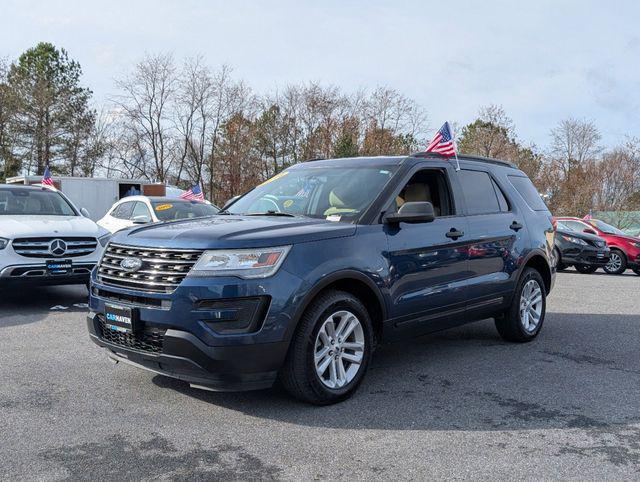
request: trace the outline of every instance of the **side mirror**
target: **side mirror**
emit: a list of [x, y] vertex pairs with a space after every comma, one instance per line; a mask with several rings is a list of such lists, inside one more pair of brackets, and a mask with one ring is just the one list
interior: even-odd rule
[[583, 231], [584, 233], [596, 235], [597, 234], [594, 230], [587, 228], [586, 227]]
[[82, 207], [80, 210], [81, 215], [87, 218], [90, 218], [90, 214], [88, 210], [86, 208]]
[[145, 224], [150, 222], [151, 221], [148, 216], [144, 215], [137, 215], [132, 218], [132, 222], [135, 224]]
[[402, 205], [398, 211], [394, 213], [385, 214], [383, 221], [386, 224], [398, 224], [402, 222], [411, 223], [421, 223], [432, 222], [435, 218], [434, 208], [431, 202], [407, 202]]

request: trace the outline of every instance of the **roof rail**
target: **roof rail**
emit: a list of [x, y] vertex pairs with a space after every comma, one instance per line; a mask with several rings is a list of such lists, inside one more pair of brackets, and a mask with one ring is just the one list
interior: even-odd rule
[[[463, 155], [458, 155], [458, 159], [463, 160], [467, 160], [483, 162], [517, 169], [519, 168], [512, 162], [503, 160], [479, 156], [468, 155], [462, 154]], [[428, 158], [449, 159], [449, 156], [444, 156], [440, 154], [431, 152], [419, 152], [411, 155], [409, 157], [420, 158]]]

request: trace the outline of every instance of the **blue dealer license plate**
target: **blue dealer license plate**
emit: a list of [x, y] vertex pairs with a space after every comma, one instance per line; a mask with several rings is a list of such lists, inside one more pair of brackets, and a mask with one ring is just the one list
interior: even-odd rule
[[137, 322], [137, 309], [119, 305], [105, 304], [105, 324], [110, 330], [128, 333], [136, 331], [138, 323]]

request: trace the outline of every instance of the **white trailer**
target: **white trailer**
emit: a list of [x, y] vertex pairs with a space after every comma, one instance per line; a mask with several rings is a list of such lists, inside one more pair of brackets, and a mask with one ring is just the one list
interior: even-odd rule
[[[54, 176], [54, 186], [60, 190], [79, 208], [85, 208], [89, 213], [92, 220], [96, 221], [104, 216], [111, 206], [121, 198], [133, 193], [151, 196], [173, 196], [178, 197], [182, 191], [176, 188], [139, 179], [118, 179]], [[7, 178], [6, 183], [11, 184], [23, 184], [27, 185], [38, 184], [42, 181], [42, 176], [18, 176]]]

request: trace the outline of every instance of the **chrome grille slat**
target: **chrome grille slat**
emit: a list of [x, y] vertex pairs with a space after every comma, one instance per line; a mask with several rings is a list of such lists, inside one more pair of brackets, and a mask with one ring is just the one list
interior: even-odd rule
[[49, 252], [49, 246], [52, 241], [56, 239], [61, 239], [66, 244], [67, 248], [66, 252], [61, 256], [55, 257], [73, 257], [84, 256], [92, 253], [97, 249], [98, 243], [97, 238], [85, 237], [51, 236], [46, 237], [22, 238], [17, 238], [12, 241], [11, 245], [16, 254], [26, 257], [43, 258], [55, 256]]
[[[110, 243], [106, 248], [98, 268], [98, 279], [108, 285], [150, 292], [163, 293], [172, 293], [182, 281], [199, 258], [204, 250], [194, 250], [162, 248], [149, 248], [123, 245]], [[142, 260], [142, 266], [137, 271], [128, 271], [119, 266], [122, 259], [133, 257]]]

